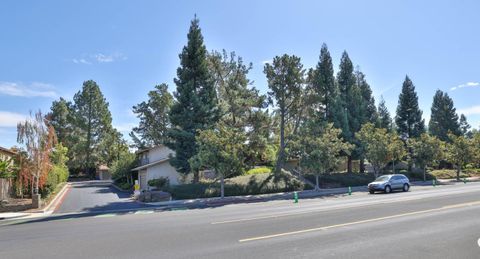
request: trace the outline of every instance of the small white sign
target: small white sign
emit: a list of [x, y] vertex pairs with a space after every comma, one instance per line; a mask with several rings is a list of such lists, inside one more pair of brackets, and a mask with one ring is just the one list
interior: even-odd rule
[[480, 237], [477, 241], [478, 246], [480, 247]]

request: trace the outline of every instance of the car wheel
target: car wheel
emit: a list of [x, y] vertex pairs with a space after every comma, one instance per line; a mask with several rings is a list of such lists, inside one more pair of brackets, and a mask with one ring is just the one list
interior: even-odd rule
[[374, 191], [373, 190], [369, 190], [369, 191], [370, 194], [374, 194]]
[[409, 185], [408, 184], [404, 184], [403, 189], [404, 192], [408, 192], [409, 190]]
[[391, 191], [391, 187], [387, 185], [385, 188], [385, 193], [390, 193]]

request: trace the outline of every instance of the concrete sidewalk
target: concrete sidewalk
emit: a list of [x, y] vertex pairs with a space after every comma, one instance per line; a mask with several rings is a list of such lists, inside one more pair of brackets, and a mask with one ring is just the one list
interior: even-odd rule
[[20, 212], [8, 212], [0, 213], [0, 220], [8, 220], [25, 219], [29, 219], [48, 216], [52, 214], [58, 204], [60, 204], [70, 185], [70, 183], [66, 183], [64, 186], [49, 203], [44, 208], [38, 209], [31, 209], [26, 211]]
[[[182, 200], [176, 200], [161, 202], [144, 203], [156, 207], [187, 207], [210, 206], [218, 206], [230, 204], [245, 203], [259, 202], [273, 200], [282, 200], [294, 199], [294, 192], [286, 192], [284, 193], [261, 194], [257, 195], [235, 196], [227, 196], [223, 199], [219, 197], [190, 199]], [[318, 191], [312, 190], [298, 191], [297, 194], [299, 199], [304, 199], [335, 195], [348, 195], [349, 188], [347, 187], [337, 188], [321, 189]], [[435, 183], [438, 185], [448, 185], [463, 184], [463, 181], [459, 182], [454, 179], [437, 179]], [[428, 187], [433, 186], [432, 180], [428, 181], [417, 181], [411, 182], [411, 187]], [[367, 186], [356, 186], [351, 187], [352, 195], [359, 193], [364, 193], [368, 192]], [[480, 181], [480, 177], [472, 177], [465, 179], [469, 182], [475, 182]]]

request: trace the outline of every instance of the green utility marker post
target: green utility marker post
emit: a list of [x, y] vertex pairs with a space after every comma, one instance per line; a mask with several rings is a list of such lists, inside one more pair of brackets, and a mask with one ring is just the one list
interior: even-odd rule
[[294, 203], [298, 203], [298, 194], [295, 190], [294, 195]]
[[433, 187], [437, 186], [436, 185], [436, 181], [437, 180], [433, 179], [432, 182]]
[[352, 190], [350, 186], [348, 188], [348, 195], [352, 195]]

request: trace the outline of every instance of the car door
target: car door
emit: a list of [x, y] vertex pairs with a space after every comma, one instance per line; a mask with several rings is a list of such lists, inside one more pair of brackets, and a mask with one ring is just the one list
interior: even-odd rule
[[394, 176], [389, 180], [391, 181], [391, 185], [392, 189], [398, 189], [402, 188], [402, 182], [399, 176]]

